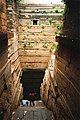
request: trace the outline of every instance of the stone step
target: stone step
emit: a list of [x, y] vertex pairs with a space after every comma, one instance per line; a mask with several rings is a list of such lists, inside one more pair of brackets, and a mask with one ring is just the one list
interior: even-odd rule
[[52, 112], [47, 109], [43, 104], [41, 100], [39, 101], [35, 101], [35, 106], [31, 107], [33, 106], [21, 106], [14, 112], [13, 113], [12, 119], [10, 120], [54, 120]]

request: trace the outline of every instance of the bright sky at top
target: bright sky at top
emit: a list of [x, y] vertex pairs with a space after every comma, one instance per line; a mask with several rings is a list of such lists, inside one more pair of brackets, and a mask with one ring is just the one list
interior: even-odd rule
[[62, 4], [61, 0], [23, 0], [24, 3], [28, 3], [41, 4], [52, 4], [50, 3], [55, 4]]

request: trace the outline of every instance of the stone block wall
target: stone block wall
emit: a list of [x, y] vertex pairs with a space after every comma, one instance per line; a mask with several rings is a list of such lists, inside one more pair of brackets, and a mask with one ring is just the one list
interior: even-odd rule
[[[63, 25], [62, 33], [65, 37], [66, 34], [67, 37], [74, 38], [78, 38], [80, 33], [80, 26], [79, 25], [80, 21], [79, 17], [80, 7], [80, 1], [79, 0], [75, 1], [74, 2], [72, 1], [67, 1], [68, 5], [67, 3], [66, 6], [64, 18]], [[69, 12], [68, 10], [69, 8]]]
[[51, 72], [53, 77], [52, 78], [50, 73], [49, 75], [49, 71], [51, 71], [48, 67], [48, 73], [45, 74], [46, 77], [44, 77], [43, 82], [41, 86], [41, 95], [45, 105], [50, 109], [52, 110], [55, 117], [55, 120], [63, 120], [61, 119], [70, 120], [79, 120], [80, 118], [80, 114], [79, 116], [80, 110], [80, 89], [79, 91], [80, 86], [79, 82], [80, 80], [79, 71], [80, 73], [79, 66], [80, 59], [79, 52], [80, 54], [79, 45], [79, 41], [75, 39], [71, 39], [66, 37], [57, 37], [57, 41], [59, 42], [59, 48], [58, 52], [55, 57], [55, 60], [50, 59], [53, 61], [54, 61], [54, 66], [51, 64], [52, 72]]
[[[6, 1], [4, 0], [0, 0], [0, 119], [6, 120], [10, 120], [11, 112], [16, 108], [17, 108], [19, 103], [21, 91], [22, 91], [22, 87], [20, 83], [20, 79], [19, 77], [20, 71], [21, 71], [18, 57], [17, 44], [17, 36], [12, 33], [11, 34], [8, 32], [7, 25], [6, 3]], [[11, 29], [10, 30], [11, 32]]]
[[[51, 34], [53, 34], [52, 27], [48, 26], [49, 27], [45, 27], [44, 31], [40, 26], [31, 26], [31, 28], [27, 28], [26, 22], [27, 20], [24, 21], [23, 19], [18, 22], [20, 23], [19, 30], [19, 56], [22, 69], [23, 68], [37, 68], [35, 69], [39, 68], [43, 69], [47, 67], [47, 64], [50, 58], [51, 52], [50, 54], [50, 49], [53, 44], [53, 37], [54, 39], [53, 35]], [[50, 32], [52, 31], [52, 33]]]
[[80, 89], [79, 91], [80, 86], [79, 82], [80, 80], [79, 71], [80, 73], [79, 67], [79, 63], [80, 55], [79, 57], [80, 51], [79, 44], [79, 39], [72, 39], [65, 37], [61, 37], [61, 36], [57, 38], [57, 39], [59, 43], [59, 49], [58, 53], [56, 60], [56, 65], [57, 65], [55, 69], [55, 79], [56, 79], [58, 84], [58, 88], [63, 96], [67, 106], [69, 108], [71, 116], [72, 116], [72, 119], [76, 120], [80, 119], [80, 114], [79, 116], [80, 110]]
[[[80, 27], [79, 25], [80, 21], [79, 17], [80, 7], [80, 1], [78, 0], [74, 1], [66, 0], [65, 2], [66, 6], [65, 11], [63, 23], [62, 34], [62, 36], [58, 36], [57, 35], [56, 40], [58, 43], [58, 51], [56, 55], [55, 63], [53, 73], [54, 78], [49, 81], [53, 81], [55, 80], [57, 86], [55, 87], [54, 88], [56, 95], [55, 97], [50, 94], [52, 90], [52, 94], [54, 92], [50, 86], [50, 90], [49, 94], [46, 95], [49, 96], [51, 97], [49, 98], [48, 96], [48, 101], [47, 99], [45, 100], [49, 103], [48, 104], [44, 101], [44, 97], [42, 96], [44, 102], [47, 106], [48, 107], [52, 110], [55, 117], [55, 120], [79, 120], [80, 118], [80, 88], [80, 65], [79, 67], [80, 61]], [[44, 81], [41, 88], [41, 93], [47, 94], [43, 90], [44, 86], [43, 88]], [[55, 105], [53, 100], [53, 99], [55, 100]], [[52, 82], [49, 82], [49, 86], [50, 84]], [[48, 76], [50, 76], [49, 74]], [[51, 104], [51, 108], [50, 106]], [[53, 85], [54, 87], [54, 84]]]
[[21, 70], [19, 58], [18, 51], [18, 17], [16, 9], [15, 3], [11, 3], [13, 4], [8, 4], [7, 7], [7, 11], [8, 15], [7, 13], [8, 19], [8, 42], [9, 40], [8, 45], [8, 59], [10, 60], [11, 64], [11, 76], [10, 76], [12, 80], [12, 82], [10, 81], [12, 95], [12, 99], [13, 99], [11, 108], [12, 110], [17, 107], [18, 107], [19, 101], [20, 103], [20, 99], [22, 92], [22, 85], [20, 83], [20, 74]]
[[[8, 99], [7, 88], [7, 84], [6, 83], [8, 75], [8, 72], [10, 69], [9, 65], [8, 64], [8, 43], [7, 28], [7, 24], [6, 9], [6, 4], [5, 0], [3, 1], [4, 0], [0, 0], [0, 118], [2, 119], [4, 115], [4, 120], [6, 116], [6, 113], [8, 113], [10, 106]], [[9, 67], [9, 70], [7, 71], [7, 68]]]
[[5, 0], [0, 0], [0, 32], [6, 32], [7, 30], [7, 22], [6, 9], [6, 5]]
[[[23, 68], [29, 68], [33, 69], [31, 68], [40, 69], [44, 69], [48, 66], [48, 62], [50, 58], [51, 54], [51, 48], [55, 40], [54, 41], [54, 37], [56, 30], [56, 26], [60, 21], [61, 23], [61, 19], [60, 14], [58, 15], [52, 15], [53, 22], [55, 22], [54, 24], [50, 25], [49, 22], [50, 15], [48, 13], [50, 8], [46, 6], [47, 7], [42, 6], [38, 5], [39, 6], [35, 5], [36, 6], [32, 5], [30, 6], [23, 4], [24, 5], [20, 4], [19, 3], [19, 8], [18, 8], [20, 12], [19, 13], [19, 25], [18, 29], [19, 33], [19, 39], [18, 43], [19, 42], [18, 46], [19, 52], [19, 56], [22, 69]], [[38, 20], [40, 24], [35, 25], [31, 24], [33, 23], [33, 19], [38, 19]], [[45, 18], [45, 14], [40, 14], [42, 13], [40, 12], [45, 10], [45, 7], [47, 12], [46, 15], [46, 17]], [[40, 9], [41, 11], [38, 11], [38, 14], [37, 11], [38, 10]], [[35, 13], [34, 13], [30, 11], [35, 11]], [[52, 5], [51, 8], [52, 10]], [[59, 20], [58, 18], [59, 16]]]

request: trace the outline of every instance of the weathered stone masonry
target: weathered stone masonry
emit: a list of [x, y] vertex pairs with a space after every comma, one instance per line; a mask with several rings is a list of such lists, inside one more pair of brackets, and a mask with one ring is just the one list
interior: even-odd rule
[[[22, 88], [19, 81], [19, 76], [20, 70], [18, 57], [17, 46], [15, 49], [14, 46], [16, 45], [15, 40], [14, 33], [12, 34], [10, 34], [10, 31], [8, 35], [7, 23], [6, 8], [6, 4], [5, 0], [1, 0], [0, 3], [0, 119], [2, 119], [1, 117], [2, 115], [4, 120], [9, 120], [10, 118], [11, 113], [13, 110], [13, 109], [17, 107], [19, 102], [20, 96], [20, 95]], [[9, 46], [8, 44], [9, 42]]]
[[[73, 2], [68, 0], [66, 0], [67, 9], [66, 10], [64, 18], [62, 33], [61, 35], [56, 37], [56, 41], [58, 42], [59, 49], [56, 55], [52, 55], [50, 60], [49, 65], [45, 72], [45, 76], [44, 77], [43, 82], [41, 85], [41, 97], [44, 103], [48, 108], [52, 110], [55, 118], [55, 120], [80, 120], [80, 69], [80, 65], [79, 67], [80, 61], [80, 33], [80, 28], [79, 24], [80, 20], [79, 16], [80, 10], [80, 2], [77, 0]], [[20, 49], [19, 53], [21, 62], [26, 63], [26, 61], [31, 60], [26, 57], [28, 54], [31, 58], [31, 56], [29, 49], [27, 54], [26, 52], [28, 50], [24, 49], [23, 48], [23, 44], [21, 43], [22, 46], [18, 45], [18, 30], [17, 32], [18, 24], [17, 14], [15, 11], [15, 4], [10, 5], [9, 4], [7, 9], [8, 11], [8, 27], [7, 24], [6, 9], [6, 5], [5, 0], [0, 0], [0, 113], [4, 116], [4, 120], [9, 120], [11, 112], [17, 107], [20, 99], [21, 95], [22, 88], [20, 84], [20, 80], [19, 76], [21, 71], [21, 67], [25, 65], [20, 66], [18, 51]], [[21, 56], [25, 56], [26, 58], [22, 59]], [[38, 53], [38, 55], [42, 55], [42, 53]], [[37, 55], [36, 54], [32, 52], [33, 55]], [[25, 30], [23, 30], [19, 32], [23, 32]], [[32, 66], [27, 66], [29, 67], [33, 67], [34, 65]], [[38, 59], [34, 59], [37, 61], [38, 61]], [[46, 52], [43, 53], [46, 55]], [[18, 49], [18, 47], [22, 47], [20, 48]], [[33, 62], [35, 62], [34, 61], [32, 58]], [[40, 67], [43, 68], [43, 66]]]
[[[54, 13], [49, 12], [52, 10], [53, 12], [53, 7], [51, 6], [40, 5], [34, 4], [19, 4], [18, 8], [19, 12], [19, 25], [18, 29], [19, 35], [19, 42], [18, 46], [20, 62], [21, 66], [23, 69], [25, 68], [45, 69], [47, 67], [49, 59], [50, 59], [51, 52], [50, 51], [52, 46], [54, 42], [54, 36], [56, 29], [56, 25], [60, 22], [61, 24], [61, 13], [57, 13], [57, 15], [54, 11]], [[35, 26], [33, 23], [34, 19], [37, 23]], [[49, 22], [50, 18], [52, 22], [50, 26], [50, 24]], [[61, 7], [63, 7], [62, 5]]]
[[[50, 41], [45, 41], [48, 35], [41, 33], [42, 39], [43, 41], [41, 42], [39, 37], [39, 41], [37, 42], [37, 40], [39, 36], [35, 39], [39, 32], [37, 30], [43, 31], [42, 30], [48, 33], [49, 31], [49, 29], [48, 27], [43, 30], [41, 26], [39, 29], [39, 26], [33, 26], [32, 29], [27, 28], [29, 29], [27, 30], [32, 30], [35, 34], [35, 37], [33, 34], [32, 37], [34, 36], [34, 43], [38, 45], [39, 42], [40, 44], [40, 46], [36, 46], [36, 48], [31, 49], [29, 45], [29, 49], [24, 48], [25, 47], [24, 44], [25, 39], [23, 39], [23, 33], [27, 34], [26, 33], [26, 30], [27, 26], [25, 27], [26, 23], [24, 23], [25, 24], [22, 28], [21, 24], [23, 25], [24, 19], [23, 22], [19, 21], [18, 16], [19, 18], [18, 10], [16, 5], [13, 1], [11, 4], [7, 4], [7, 11], [6, 10], [6, 4], [5, 0], [1, 0], [0, 3], [0, 84], [0, 106], [1, 112], [4, 117], [4, 120], [9, 120], [10, 118], [11, 112], [16, 108], [17, 108], [19, 102], [22, 96], [22, 87], [20, 83], [20, 75], [22, 68], [33, 68], [33, 67], [41, 69], [46, 68], [47, 64], [48, 61], [50, 57], [50, 53], [49, 48], [46, 49], [45, 47], [41, 47], [40, 51], [39, 52], [39, 47], [47, 43], [47, 48], [49, 43], [52, 45], [53, 43], [53, 36], [51, 32], [48, 34], [50, 38], [49, 37]], [[28, 42], [31, 44], [33, 44], [33, 41], [30, 43], [30, 39], [29, 40]], [[27, 38], [31, 38], [31, 33], [29, 37]], [[53, 28], [51, 28], [51, 31], [53, 31]], [[33, 30], [35, 27], [35, 32]], [[29, 64], [27, 65], [26, 63], [28, 62]], [[7, 12], [7, 16], [6, 17], [6, 12]], [[18, 33], [19, 31], [19, 35], [18, 37]], [[21, 40], [20, 38], [21, 36]], [[19, 45], [18, 43], [19, 41]], [[20, 43], [21, 41], [21, 45]], [[20, 63], [21, 61], [21, 65]], [[23, 29], [20, 29], [21, 28]], [[25, 29], [25, 32], [24, 30]]]
[[18, 19], [16, 10], [16, 6], [14, 2], [11, 4], [7, 4], [7, 11], [8, 15], [7, 13], [8, 21], [8, 34], [9, 32], [8, 37], [9, 35], [8, 40], [8, 49], [9, 55], [8, 53], [8, 58], [11, 62], [11, 72], [12, 78], [13, 84], [12, 82], [13, 86], [12, 91], [14, 93], [13, 96], [13, 107], [12, 109], [16, 107], [14, 106], [17, 106], [19, 102], [20, 96], [22, 89], [20, 82], [20, 80], [19, 76], [21, 71], [19, 59], [18, 52]]
[[[10, 64], [8, 62], [8, 43], [7, 28], [7, 24], [6, 9], [6, 5], [5, 1], [3, 1], [1, 0], [0, 3], [0, 112], [3, 111], [8, 113], [10, 106], [8, 97], [7, 88], [7, 81], [10, 74], [8, 76], [8, 72], [10, 72]], [[8, 70], [7, 72], [7, 68], [9, 68]], [[5, 115], [4, 116], [5, 118]]]
[[[61, 119], [70, 120], [79, 120], [80, 118], [80, 88], [80, 54], [80, 39], [79, 30], [80, 32], [79, 20], [80, 2], [78, 1], [75, 2], [71, 1], [66, 1], [67, 9], [64, 19], [62, 34], [61, 36], [57, 36], [56, 39], [59, 45], [59, 49], [56, 55], [56, 59], [52, 60], [53, 61], [55, 62], [55, 66], [51, 65], [52, 69], [51, 71], [48, 66], [48, 72], [44, 75], [47, 77], [44, 77], [42, 86], [41, 87], [41, 92], [42, 98], [45, 104], [48, 108], [52, 110], [55, 117], [55, 120], [63, 120]], [[50, 74], [48, 73], [52, 73], [52, 75]]]

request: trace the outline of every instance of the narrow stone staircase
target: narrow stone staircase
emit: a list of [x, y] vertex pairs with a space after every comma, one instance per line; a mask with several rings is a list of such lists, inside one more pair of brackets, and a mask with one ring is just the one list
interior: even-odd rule
[[43, 104], [42, 101], [35, 101], [35, 106], [25, 106], [27, 105], [21, 106], [23, 105], [19, 106], [19, 107], [14, 113], [13, 111], [12, 119], [10, 120], [54, 120], [52, 112], [47, 109]]

